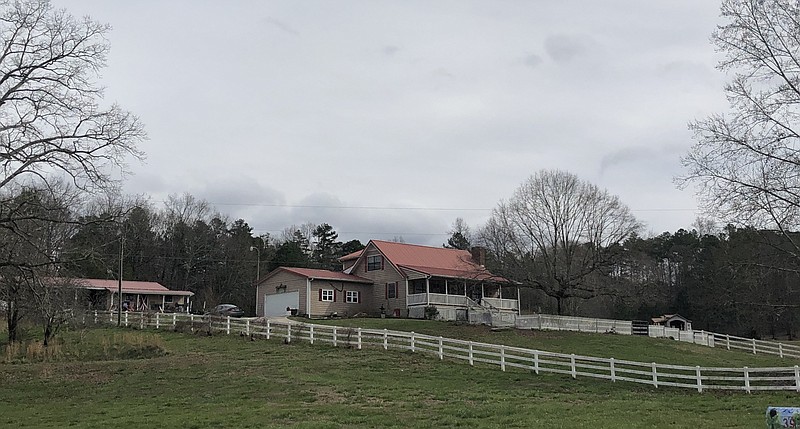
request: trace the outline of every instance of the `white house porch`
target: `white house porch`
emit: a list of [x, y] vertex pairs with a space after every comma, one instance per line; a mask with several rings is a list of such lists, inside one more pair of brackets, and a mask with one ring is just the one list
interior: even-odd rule
[[419, 306], [446, 306], [466, 309], [475, 305], [487, 307], [502, 311], [519, 312], [519, 291], [517, 286], [492, 283], [477, 282], [468, 280], [437, 277], [429, 277], [422, 279], [407, 280], [407, 295], [406, 304], [409, 308]]

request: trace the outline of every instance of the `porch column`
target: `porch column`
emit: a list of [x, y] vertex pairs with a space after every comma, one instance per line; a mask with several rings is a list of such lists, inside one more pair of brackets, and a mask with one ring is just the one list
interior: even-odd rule
[[467, 283], [465, 279], [464, 284], [464, 295], [465, 297], [468, 296], [467, 293]]
[[502, 301], [502, 285], [498, 285], [499, 291], [499, 297]]
[[445, 295], [448, 295], [449, 294], [448, 281], [445, 277]]
[[481, 283], [481, 298], [485, 298], [485, 296], [484, 283]]
[[517, 288], [517, 314], [520, 315], [521, 315], [521, 306], [520, 289], [518, 285]]
[[165, 306], [165, 295], [162, 295], [162, 298], [161, 311], [164, 312]]
[[136, 307], [135, 311], [139, 311], [140, 303], [140, 296], [138, 293], [136, 296]]
[[429, 294], [430, 294], [429, 286], [429, 281], [430, 277], [426, 277], [426, 305], [429, 305], [430, 303], [430, 298]]

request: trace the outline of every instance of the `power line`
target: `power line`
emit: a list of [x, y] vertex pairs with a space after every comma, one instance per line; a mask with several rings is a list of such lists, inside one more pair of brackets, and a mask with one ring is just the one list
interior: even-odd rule
[[[392, 210], [425, 211], [490, 211], [495, 208], [465, 207], [436, 207], [392, 206], [361, 206], [339, 205], [315, 205], [293, 204], [242, 203], [217, 202], [208, 202], [208, 204], [219, 206], [265, 207], [276, 208], [306, 208], [329, 209], [356, 210]], [[669, 212], [692, 211], [697, 211], [697, 208], [635, 208], [630, 211], [639, 212]], [[153, 200], [164, 203], [168, 201], [165, 200]]]

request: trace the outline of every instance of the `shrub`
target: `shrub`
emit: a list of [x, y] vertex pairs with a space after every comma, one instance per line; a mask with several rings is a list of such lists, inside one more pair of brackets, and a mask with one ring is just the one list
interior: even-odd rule
[[436, 319], [439, 314], [438, 310], [436, 306], [426, 306], [424, 309], [424, 315], [425, 319], [432, 320]]

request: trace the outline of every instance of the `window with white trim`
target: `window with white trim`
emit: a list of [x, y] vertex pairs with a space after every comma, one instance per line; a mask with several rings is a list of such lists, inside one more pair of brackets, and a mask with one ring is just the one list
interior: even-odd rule
[[367, 265], [366, 270], [369, 271], [381, 270], [383, 264], [382, 255], [376, 255], [372, 256], [367, 256]]
[[322, 289], [321, 291], [320, 300], [326, 302], [333, 302], [334, 300], [334, 290], [332, 289]]
[[346, 291], [346, 302], [349, 303], [358, 303], [359, 301], [359, 292], [357, 291]]

